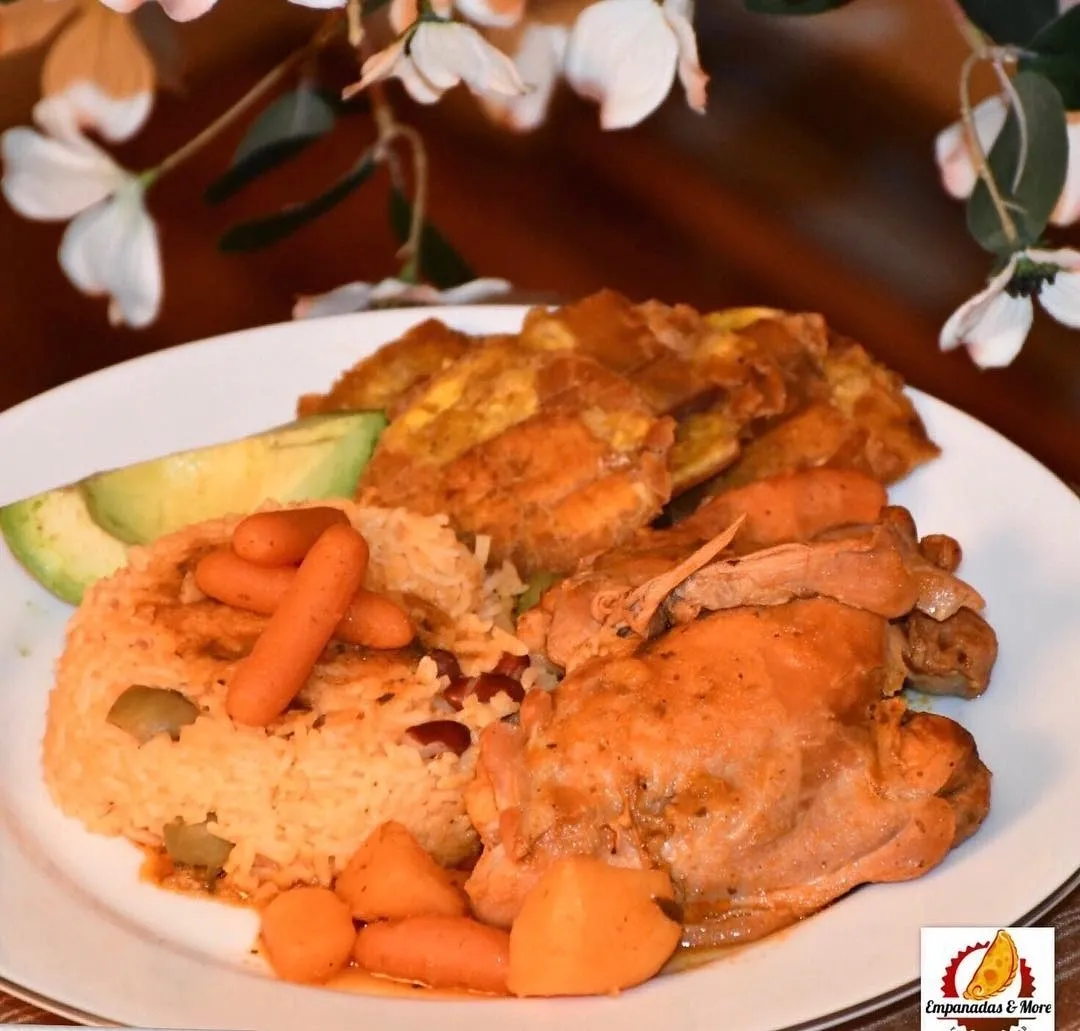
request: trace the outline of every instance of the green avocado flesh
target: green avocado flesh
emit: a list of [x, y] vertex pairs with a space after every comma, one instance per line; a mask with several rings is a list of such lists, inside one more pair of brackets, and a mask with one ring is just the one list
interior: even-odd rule
[[0, 531], [17, 560], [50, 592], [65, 601], [78, 605], [87, 586], [124, 565], [128, 545], [145, 544], [190, 524], [212, 518], [249, 512], [269, 502], [283, 503], [352, 497], [387, 420], [381, 412], [349, 412], [309, 417], [257, 435], [95, 474], [81, 481], [0, 508]]
[[61, 600], [77, 605], [81, 602], [85, 588], [98, 579], [108, 576], [122, 566], [126, 559], [126, 546], [103, 530], [93, 521], [79, 486], [70, 486], [53, 490], [0, 508], [0, 530], [14, 556], [39, 583]]
[[145, 544], [186, 525], [228, 514], [248, 512], [269, 501], [284, 503], [339, 497], [351, 497], [386, 421], [381, 413], [364, 412], [310, 417], [262, 434], [206, 448], [176, 454], [88, 477], [82, 484], [93, 520], [106, 531], [127, 544]]

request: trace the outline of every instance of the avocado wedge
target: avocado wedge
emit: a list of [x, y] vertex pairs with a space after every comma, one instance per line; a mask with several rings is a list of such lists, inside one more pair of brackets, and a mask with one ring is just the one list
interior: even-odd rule
[[77, 606], [89, 584], [118, 570], [125, 562], [129, 545], [145, 544], [194, 522], [253, 510], [268, 501], [289, 502], [351, 496], [387, 421], [380, 412], [348, 412], [308, 417], [260, 434], [92, 475], [81, 481], [0, 507], [0, 531], [17, 561], [45, 588], [59, 598]]
[[186, 525], [222, 515], [250, 511], [269, 500], [283, 503], [337, 497], [351, 497], [387, 419], [381, 412], [350, 412], [308, 417], [270, 431], [214, 446], [175, 454], [115, 470], [94, 474], [81, 482], [93, 520], [106, 531], [126, 544], [145, 544]]
[[34, 579], [61, 600], [78, 605], [87, 586], [96, 580], [110, 575], [125, 563], [127, 547], [102, 529], [91, 518], [79, 486], [69, 486], [46, 492], [0, 508], [0, 530], [14, 556]]

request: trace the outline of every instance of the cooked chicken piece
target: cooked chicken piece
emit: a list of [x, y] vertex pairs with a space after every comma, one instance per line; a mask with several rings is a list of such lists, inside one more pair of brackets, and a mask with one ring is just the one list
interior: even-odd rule
[[740, 522], [689, 555], [677, 528], [671, 532], [670, 547], [647, 549], [636, 563], [630, 553], [622, 564], [583, 571], [553, 588], [534, 611], [524, 614], [518, 632], [534, 650], [542, 650], [551, 662], [569, 672], [596, 656], [626, 654], [670, 625], [692, 621], [705, 611], [786, 603], [796, 598], [825, 597], [895, 620], [916, 609], [942, 622], [965, 607], [978, 612], [985, 606], [982, 598], [970, 585], [928, 561], [919, 550], [909, 512], [892, 506], [881, 510], [881, 520], [869, 526], [838, 526], [804, 542], [790, 543], [734, 555], [727, 550], [742, 528]]
[[904, 635], [903, 657], [908, 670], [907, 679], [910, 686], [923, 693], [974, 698], [986, 691], [998, 651], [997, 637], [993, 629], [982, 616], [968, 608], [962, 608], [944, 621], [938, 621], [915, 610], [899, 624]]
[[668, 530], [642, 530], [621, 546], [601, 554], [576, 575], [566, 578], [544, 593], [538, 606], [522, 615], [517, 632], [537, 652], [544, 651], [552, 616], [578, 624], [591, 620], [593, 598], [602, 592], [634, 588], [667, 572], [742, 519], [741, 527], [724, 554], [740, 554], [782, 543], [808, 540], [827, 530], [838, 527], [874, 523], [887, 503], [884, 487], [864, 474], [848, 470], [814, 469], [761, 480], [710, 498], [691, 516]]
[[508, 926], [527, 892], [550, 863], [566, 855], [584, 854], [634, 868], [660, 867], [670, 874], [685, 915], [685, 941], [704, 946], [750, 940], [807, 916], [861, 883], [902, 880], [924, 874], [979, 825], [988, 808], [990, 778], [965, 730], [942, 717], [909, 713], [900, 700], [883, 701], [903, 680], [886, 618], [818, 598], [768, 607], [747, 607], [718, 612], [672, 629], [626, 655], [598, 660], [576, 670], [550, 694], [531, 692], [521, 709], [520, 726], [494, 725], [482, 733], [477, 779], [467, 794], [468, 810], [484, 841], [484, 851], [466, 888], [481, 919]]
[[413, 392], [432, 377], [445, 370], [477, 343], [478, 339], [452, 329], [438, 320], [428, 319], [409, 330], [399, 339], [385, 345], [373, 354], [345, 372], [326, 395], [305, 395], [299, 399], [298, 416], [345, 410], [383, 410], [391, 417], [407, 405]]
[[431, 378], [385, 431], [360, 483], [360, 496], [372, 504], [406, 507], [425, 515], [448, 514], [459, 533], [490, 535], [495, 560], [512, 559], [523, 574], [570, 571], [583, 556], [615, 547], [656, 516], [671, 493], [666, 461], [674, 430], [671, 419], [656, 418], [632, 384], [585, 355], [558, 349], [525, 351], [516, 342], [499, 340], [476, 346], [445, 371]]

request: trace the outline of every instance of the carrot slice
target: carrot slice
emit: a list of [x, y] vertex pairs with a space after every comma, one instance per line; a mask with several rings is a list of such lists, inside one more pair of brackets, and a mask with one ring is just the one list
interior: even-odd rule
[[362, 536], [350, 526], [333, 525], [323, 533], [302, 562], [285, 594], [251, 652], [238, 666], [226, 693], [226, 711], [235, 722], [254, 726], [264, 726], [283, 712], [303, 686], [362, 583], [368, 560], [368, 548]]
[[322, 983], [344, 968], [348, 961], [355, 941], [355, 929], [347, 907], [330, 889], [306, 886], [291, 889], [276, 896], [262, 912], [260, 933], [267, 957], [274, 971], [284, 979], [301, 983]]
[[[297, 570], [287, 567], [272, 568], [257, 565], [241, 558], [232, 551], [223, 549], [204, 556], [194, 570], [195, 583], [205, 595], [232, 607], [270, 616], [275, 612], [297, 574]], [[353, 597], [342, 620], [335, 628], [332, 636], [338, 640], [366, 647], [385, 649], [404, 647], [414, 639], [415, 631], [407, 614], [390, 599], [362, 588]]]
[[509, 933], [465, 917], [455, 916], [418, 916], [398, 921], [369, 924], [358, 933], [352, 956], [360, 967], [370, 972], [439, 989], [461, 989], [505, 996], [509, 956]]
[[300, 563], [325, 530], [334, 525], [349, 525], [349, 520], [343, 511], [332, 507], [322, 506], [255, 513], [241, 521], [234, 530], [232, 538], [233, 551], [240, 557], [261, 566], [286, 566]]

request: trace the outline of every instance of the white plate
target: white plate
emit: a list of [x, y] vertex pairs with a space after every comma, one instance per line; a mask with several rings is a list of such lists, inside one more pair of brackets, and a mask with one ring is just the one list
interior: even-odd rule
[[[802, 1024], [825, 1026], [904, 991], [918, 975], [920, 925], [1010, 925], [1030, 916], [1080, 868], [1080, 748], [1080, 503], [1058, 480], [1028, 456], [976, 421], [927, 396], [914, 395], [932, 436], [944, 446], [944, 457], [910, 477], [893, 496], [913, 510], [921, 531], [955, 534], [965, 547], [963, 574], [984, 594], [1002, 646], [989, 694], [977, 702], [943, 701], [933, 707], [970, 727], [994, 776], [993, 807], [982, 830], [929, 875], [910, 883], [866, 887], [796, 928], [707, 967], [652, 983], [618, 999], [458, 1002], [382, 999], [288, 985], [267, 977], [249, 953], [256, 924], [252, 914], [163, 892], [137, 881], [138, 854], [123, 842], [93, 837], [52, 809], [39, 774], [39, 749], [51, 672], [69, 610], [35, 586], [4, 550], [0, 565], [0, 977], [26, 992], [110, 1022], [177, 1028], [349, 1031], [360, 1028], [548, 1031], [556, 1023], [646, 1029], [770, 1031]], [[420, 319], [436, 315], [467, 331], [496, 332], [517, 328], [523, 308], [474, 308], [369, 314], [244, 332], [129, 362], [59, 388], [0, 415], [0, 502], [7, 502], [97, 470], [262, 429], [290, 419], [299, 393], [325, 389], [346, 366]]]

